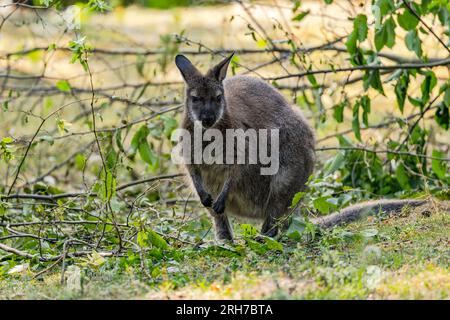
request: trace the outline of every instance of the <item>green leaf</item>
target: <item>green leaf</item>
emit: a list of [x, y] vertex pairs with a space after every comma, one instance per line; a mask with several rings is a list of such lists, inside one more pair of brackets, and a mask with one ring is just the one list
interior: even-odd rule
[[375, 32], [375, 40], [374, 38], [375, 46], [376, 50], [379, 51], [383, 48], [387, 41], [387, 37], [388, 37], [386, 28], [384, 24], [383, 25], [383, 26]]
[[354, 54], [356, 53], [357, 45], [357, 34], [353, 31], [348, 37], [346, 43], [345, 43], [347, 50], [350, 54]]
[[421, 99], [423, 104], [426, 104], [430, 99], [430, 94], [434, 87], [435, 87], [437, 83], [437, 79], [433, 71], [429, 71], [427, 72], [426, 73], [425, 78], [421, 85], [421, 89], [422, 95]]
[[85, 155], [80, 153], [78, 153], [75, 157], [74, 161], [75, 163], [76, 168], [81, 171], [82, 170], [83, 170], [86, 164], [87, 159]]
[[421, 42], [420, 38], [419, 38], [416, 30], [412, 30], [407, 33], [407, 34], [405, 38], [405, 42], [408, 49], [415, 52], [418, 57], [421, 58], [422, 56], [422, 51]]
[[381, 28], [382, 16], [380, 7], [378, 4], [374, 4], [371, 9], [372, 11], [372, 13], [375, 19], [375, 29], [377, 30]]
[[357, 138], [357, 140], [361, 141], [360, 127], [359, 116], [359, 111], [360, 103], [358, 102], [356, 102], [353, 108], [353, 113], [352, 128], [356, 138]]
[[279, 242], [269, 237], [264, 237], [265, 242], [267, 245], [268, 249], [274, 251], [283, 252], [284, 249], [282, 244]]
[[403, 164], [401, 163], [399, 163], [397, 168], [396, 171], [396, 176], [397, 180], [402, 188], [405, 190], [410, 190], [411, 188], [409, 181], [409, 178], [407, 174]]
[[71, 87], [68, 81], [64, 80], [61, 80], [56, 83], [56, 86], [60, 91], [65, 92], [69, 92], [71, 91]]
[[[445, 161], [438, 160], [436, 159], [432, 159], [432, 169], [438, 178], [442, 180], [445, 176], [447, 171], [447, 165]], [[445, 153], [438, 150], [433, 150], [432, 155], [433, 157], [438, 158], [445, 158]]]
[[302, 12], [296, 15], [292, 20], [295, 21], [299, 22], [305, 18], [310, 12], [309, 10]]
[[111, 198], [115, 196], [116, 190], [116, 179], [112, 173], [112, 172], [108, 171], [104, 175], [104, 169], [102, 172], [103, 178], [100, 184], [99, 193], [100, 197], [103, 202], [108, 202]]
[[353, 147], [354, 145], [350, 139], [345, 136], [341, 135], [337, 135], [337, 138], [339, 142], [339, 146], [342, 147]]
[[334, 200], [328, 196], [323, 196], [313, 200], [313, 204], [314, 208], [318, 210], [319, 212], [323, 214], [327, 214], [330, 213], [331, 210], [337, 207], [335, 203], [333, 203]]
[[4, 137], [3, 139], [2, 137], [1, 143], [4, 144], [9, 144], [13, 142], [13, 141], [12, 137]]
[[147, 140], [143, 140], [139, 145], [139, 154], [144, 162], [145, 162], [153, 167], [157, 165], [158, 161], [158, 158], [151, 148]]
[[423, 104], [421, 99], [412, 97], [410, 96], [408, 96], [408, 99], [411, 104], [417, 107], [423, 107], [424, 104]]
[[392, 17], [391, 17], [384, 23], [384, 27], [386, 31], [386, 41], [385, 43], [387, 47], [391, 48], [394, 46], [395, 42], [395, 31], [396, 25]]
[[154, 231], [150, 229], [150, 230], [147, 231], [148, 239], [149, 243], [158, 248], [164, 250], [168, 249], [169, 246], [168, 245], [164, 238], [163, 238], [158, 234]]
[[148, 247], [148, 243], [147, 242], [148, 238], [147, 233], [143, 230], [142, 230], [138, 232], [137, 237], [137, 244], [142, 248], [144, 248]]
[[419, 21], [416, 16], [412, 14], [408, 8], [405, 8], [404, 13], [397, 16], [397, 20], [399, 25], [404, 29], [408, 31], [416, 28], [419, 22]]
[[10, 145], [13, 141], [14, 140], [10, 137], [5, 137], [0, 140], [0, 159], [4, 159], [7, 163], [8, 162], [13, 159], [14, 159], [14, 156], [12, 151]]
[[146, 141], [146, 139], [150, 131], [149, 130], [147, 126], [148, 125], [144, 125], [140, 127], [133, 137], [131, 143], [131, 150], [133, 154], [139, 149], [139, 145], [144, 141]]
[[290, 225], [286, 232], [287, 236], [291, 239], [297, 240], [301, 240], [303, 232], [305, 231], [305, 226], [306, 224], [304, 218], [295, 216], [296, 217], [293, 217]]
[[369, 70], [368, 72], [367, 70], [363, 77], [363, 82], [364, 90], [368, 91], [366, 90], [370, 87], [369, 86], [375, 89], [383, 95], [385, 95], [383, 87], [380, 76], [379, 70]]
[[178, 124], [176, 119], [167, 115], [162, 115], [161, 118], [163, 120], [164, 124], [164, 134], [169, 140], [171, 136], [173, 131], [178, 127]]
[[363, 122], [367, 128], [368, 125], [369, 127], [368, 120], [368, 116], [371, 110], [371, 102], [370, 98], [366, 95], [361, 98], [361, 105], [363, 108]]
[[343, 152], [340, 152], [336, 154], [336, 155], [332, 160], [329, 165], [325, 168], [324, 173], [325, 176], [329, 175], [333, 173], [337, 170], [341, 169], [345, 164], [345, 156]]
[[111, 145], [108, 149], [106, 154], [106, 158], [105, 160], [107, 169], [113, 171], [116, 167], [119, 157], [117, 153]]
[[380, 8], [380, 12], [381, 16], [385, 16], [388, 12], [389, 13], [395, 9], [395, 6], [393, 0], [377, 0], [376, 3], [376, 5]]
[[266, 244], [263, 244], [257, 241], [250, 239], [246, 238], [248, 239], [245, 239], [247, 246], [256, 253], [261, 255], [265, 253], [269, 250]]
[[304, 192], [298, 192], [298, 194], [297, 192], [293, 198], [291, 205], [291, 207], [294, 207], [299, 203], [306, 193]]
[[348, 104], [348, 100], [344, 100], [344, 101], [338, 104], [333, 107], [333, 115], [335, 119], [338, 123], [342, 123], [344, 119], [344, 110], [345, 108]]
[[358, 14], [354, 21], [354, 31], [352, 31], [356, 33], [356, 36], [359, 41], [360, 42], [364, 41], [367, 37], [368, 30], [367, 21], [367, 16], [362, 14]]
[[444, 97], [443, 101], [446, 106], [449, 107], [450, 107], [450, 82], [446, 85], [445, 90]]
[[40, 136], [39, 139], [40, 141], [44, 141], [48, 142], [49, 145], [53, 145], [54, 143], [54, 138], [52, 136], [46, 135], [42, 135], [44, 136]]
[[367, 23], [367, 18], [364, 14], [359, 14], [355, 19], [353, 23], [353, 30], [351, 34], [349, 35], [345, 44], [348, 52], [352, 55], [356, 54], [357, 52], [357, 41], [359, 40], [360, 42], [364, 41], [367, 37], [368, 30]]
[[118, 148], [121, 152], [125, 153], [124, 147], [122, 141], [122, 135], [121, 137], [122, 130], [118, 129], [119, 130], [116, 130], [114, 134], [115, 138], [116, 144]]
[[403, 113], [405, 101], [406, 99], [407, 91], [409, 84], [409, 74], [407, 71], [403, 71], [402, 75], [400, 77], [397, 82], [395, 86], [395, 91], [397, 103], [400, 110]]
[[252, 225], [250, 224], [242, 224], [241, 223], [240, 228], [242, 231], [242, 235], [245, 237], [253, 237], [257, 235], [258, 233], [257, 229]]
[[450, 117], [449, 106], [446, 106], [444, 102], [443, 102], [439, 104], [435, 114], [435, 119], [436, 121], [439, 125], [440, 126], [446, 130], [448, 130], [450, 126]]
[[318, 85], [317, 81], [314, 75], [312, 74], [307, 74], [307, 78], [311, 85], [312, 85], [315, 89]]

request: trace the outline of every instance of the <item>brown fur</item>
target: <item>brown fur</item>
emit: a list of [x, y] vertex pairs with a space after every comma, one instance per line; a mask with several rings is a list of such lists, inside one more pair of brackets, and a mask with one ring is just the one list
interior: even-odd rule
[[[314, 151], [315, 139], [312, 130], [300, 112], [291, 108], [285, 99], [276, 89], [259, 79], [246, 76], [236, 76], [225, 79], [227, 67], [232, 56], [228, 57], [213, 68], [204, 76], [183, 56], [177, 56], [176, 63], [186, 82], [186, 105], [182, 127], [192, 133], [194, 120], [202, 120], [206, 127], [220, 130], [225, 135], [225, 129], [279, 129], [279, 171], [275, 175], [269, 176], [260, 175], [261, 164], [238, 164], [234, 165], [216, 164], [200, 164], [186, 165], [187, 171], [203, 205], [208, 209], [214, 219], [217, 239], [232, 239], [232, 232], [227, 216], [246, 217], [260, 219], [264, 221], [261, 233], [272, 237], [278, 233], [278, 222], [288, 214], [292, 198], [296, 193], [305, 189], [305, 185], [313, 170], [315, 159]], [[332, 215], [314, 221], [320, 225], [326, 227], [353, 220], [374, 209], [395, 209], [417, 202], [387, 201], [354, 206]]]

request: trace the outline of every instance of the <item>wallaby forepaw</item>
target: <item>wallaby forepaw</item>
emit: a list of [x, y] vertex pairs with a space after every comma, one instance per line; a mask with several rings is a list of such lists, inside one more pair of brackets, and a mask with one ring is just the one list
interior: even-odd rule
[[200, 195], [200, 200], [203, 206], [209, 208], [212, 206], [213, 200], [210, 194], [206, 193], [202, 195]]
[[212, 206], [213, 209], [216, 214], [223, 214], [225, 210], [225, 201], [217, 200], [219, 201], [215, 201]]

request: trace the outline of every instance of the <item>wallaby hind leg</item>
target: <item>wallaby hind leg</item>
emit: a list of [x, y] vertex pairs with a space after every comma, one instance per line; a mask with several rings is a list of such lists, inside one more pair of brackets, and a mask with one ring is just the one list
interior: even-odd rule
[[227, 240], [232, 241], [233, 239], [232, 230], [228, 217], [224, 213], [222, 214], [212, 214], [214, 220], [215, 230], [216, 239], [219, 240]]

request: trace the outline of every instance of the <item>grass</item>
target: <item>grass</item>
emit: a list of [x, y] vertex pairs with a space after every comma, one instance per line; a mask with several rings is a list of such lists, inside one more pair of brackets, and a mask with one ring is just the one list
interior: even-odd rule
[[[449, 219], [450, 203], [438, 207], [431, 206], [403, 212], [401, 216], [381, 218], [375, 217], [321, 234], [311, 241], [282, 239], [283, 251], [272, 250], [262, 253], [256, 243], [251, 248], [235, 222], [238, 238], [234, 246], [217, 246], [211, 241], [198, 248], [173, 242], [169, 251], [151, 250], [144, 260], [147, 275], [142, 272], [141, 260], [135, 256], [103, 259], [93, 256], [69, 262], [64, 274], [65, 284], [61, 285], [61, 263], [42, 276], [34, 277], [46, 267], [36, 263], [0, 257], [0, 299], [179, 299], [183, 298], [290, 299], [448, 299], [450, 291], [449, 256]], [[249, 36], [244, 11], [235, 6], [195, 8], [160, 11], [138, 8], [116, 9], [113, 13], [101, 15], [90, 14], [82, 19], [82, 34], [87, 36], [87, 42], [98, 48], [115, 49], [165, 49], [164, 36], [185, 31], [186, 36], [211, 48], [264, 48], [264, 44], [257, 43]], [[95, 88], [152, 81], [182, 81], [172, 61], [173, 54], [147, 57], [144, 64], [144, 75], [139, 75], [136, 69], [138, 57], [105, 57], [91, 55], [90, 60]], [[40, 74], [45, 59], [49, 59], [43, 86], [53, 86], [57, 82], [50, 77], [68, 78], [73, 87], [89, 88], [86, 74], [78, 63], [70, 64], [70, 54], [58, 52], [54, 54], [43, 53], [14, 58], [11, 62], [12, 68], [27, 74]], [[316, 9], [299, 25], [292, 30], [303, 47], [314, 46], [348, 33], [352, 26], [345, 13], [325, 7], [330, 18], [319, 17], [316, 1], [304, 1], [308, 8]], [[26, 27], [18, 28], [21, 18], [14, 23], [7, 23], [2, 30], [5, 41], [0, 43], [2, 53], [35, 46], [47, 47], [51, 42], [65, 47], [74, 35], [49, 32], [38, 23], [32, 25], [33, 29]], [[50, 168], [90, 141], [91, 136], [76, 136], [65, 140], [57, 140], [51, 145], [41, 140], [33, 149], [24, 170], [29, 178], [40, 176], [41, 170]], [[148, 220], [172, 231], [190, 233], [200, 237], [212, 226], [205, 215], [200, 220], [196, 216], [179, 229], [181, 219], [167, 219], [172, 210], [157, 202], [160, 197], [160, 190], [167, 191], [164, 185], [146, 195], [151, 203], [144, 202], [138, 218], [148, 218], [157, 209], [159, 219]], [[10, 111], [3, 113], [0, 128], [0, 137], [31, 135], [40, 121], [32, 117], [23, 120], [21, 111], [31, 109], [36, 98], [25, 97], [10, 106]], [[332, 119], [332, 107], [342, 99], [331, 87], [324, 92], [323, 102], [328, 114], [327, 122], [319, 123], [316, 111], [300, 106], [315, 126], [319, 138], [351, 127], [351, 109], [347, 110], [344, 123], [339, 125]], [[98, 119], [98, 127], [107, 128], [141, 118], [151, 111], [115, 102], [106, 106]], [[370, 122], [375, 124], [396, 113], [394, 87], [385, 85], [386, 97], [371, 92], [373, 100]], [[64, 191], [84, 189], [84, 180], [80, 170], [62, 168], [54, 172], [55, 186]], [[169, 87], [152, 87], [147, 89], [140, 100], [181, 100], [182, 84]], [[272, 30], [273, 18], [282, 21], [277, 9], [261, 7], [254, 12], [255, 16], [276, 39], [285, 37], [282, 31]], [[315, 69], [329, 68], [329, 64], [346, 65], [346, 56], [336, 56], [331, 52], [317, 52], [307, 57]], [[117, 179], [120, 184], [134, 179], [124, 167], [134, 167], [138, 178], [158, 174], [145, 168], [143, 161], [132, 162], [125, 158]], [[80, 111], [78, 107], [63, 111], [57, 116], [70, 122], [69, 133], [90, 130], [89, 117], [73, 120]], [[35, 114], [47, 114], [50, 109], [71, 101], [73, 97], [48, 96], [36, 106]], [[381, 129], [363, 131], [363, 139], [372, 145], [385, 144], [387, 134]], [[269, 60], [271, 55], [239, 55], [239, 62], [251, 68]], [[89, 160], [85, 174], [89, 186], [98, 179], [99, 157]], [[423, 46], [429, 57], [442, 56], [440, 45], [429, 36]], [[192, 60], [203, 70], [220, 58], [191, 56]], [[263, 77], [284, 73], [278, 64], [258, 70]], [[134, 90], [122, 88], [109, 93], [122, 97], [134, 97], [138, 94]], [[363, 95], [360, 83], [346, 87], [351, 97]], [[411, 57], [400, 38], [392, 52]], [[44, 127], [44, 132], [52, 133], [56, 128], [56, 119], [52, 118]], [[436, 140], [446, 142], [450, 133], [436, 130]], [[448, 79], [447, 70], [442, 67], [435, 72], [441, 81]], [[327, 76], [327, 81], [346, 79], [346, 73]], [[178, 197], [179, 188], [172, 188], [164, 198]], [[404, 116], [417, 111], [407, 101]], [[15, 219], [23, 219], [29, 209], [17, 212]], [[182, 44], [179, 49], [198, 49], [195, 45]], [[282, 91], [289, 101], [295, 100], [292, 92]], [[308, 84], [305, 78], [298, 83], [293, 79], [284, 84]], [[17, 146], [16, 161], [20, 159], [23, 146]], [[0, 176], [6, 176], [7, 166], [0, 166]], [[434, 119], [426, 119], [427, 124], [434, 130]], [[413, 81], [411, 88], [419, 91], [419, 82]], [[17, 248], [30, 249], [18, 240]], [[180, 216], [184, 209], [178, 206], [175, 213]], [[283, 11], [290, 20], [290, 7]], [[321, 153], [319, 163], [328, 158]], [[247, 69], [237, 68], [237, 73], [244, 73]], [[88, 93], [75, 98], [91, 97]], [[125, 145], [129, 147], [131, 132]], [[30, 83], [16, 83], [23, 87]], [[35, 17], [24, 15], [24, 20]], [[297, 70], [288, 64], [290, 71]], [[335, 139], [324, 144], [334, 144]]]
[[[427, 205], [414, 209], [405, 210], [398, 216], [374, 217], [325, 232], [311, 241], [294, 241], [282, 238], [283, 252], [269, 250], [262, 255], [249, 248], [240, 236], [234, 245], [217, 246], [213, 242], [196, 249], [186, 246], [165, 254], [171, 257], [152, 270], [152, 257], [146, 258], [151, 274], [149, 279], [141, 274], [136, 266], [121, 266], [119, 260], [109, 258], [97, 266], [77, 262], [76, 267], [70, 265], [65, 273], [66, 285], [60, 285], [61, 269], [55, 269], [41, 277], [31, 279], [38, 272], [30, 269], [11, 274], [3, 274], [0, 279], [0, 299], [232, 299], [448, 299], [450, 294], [449, 249], [450, 203], [446, 202], [437, 206]], [[76, 270], [82, 270], [78, 276]]]

